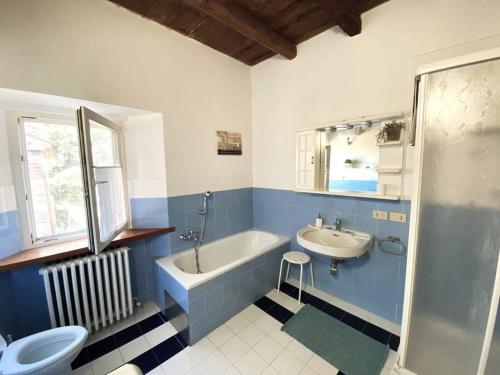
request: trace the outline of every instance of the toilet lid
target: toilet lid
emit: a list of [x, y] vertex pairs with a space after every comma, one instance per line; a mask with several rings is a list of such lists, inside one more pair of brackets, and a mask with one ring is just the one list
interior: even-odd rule
[[[77, 326], [69, 326], [52, 329], [35, 334], [16, 341], [9, 345], [4, 352], [0, 361], [0, 372], [2, 375], [19, 374], [29, 374], [51, 366], [77, 351], [78, 352], [84, 344], [87, 337], [87, 329]], [[64, 341], [64, 347], [60, 344]]]

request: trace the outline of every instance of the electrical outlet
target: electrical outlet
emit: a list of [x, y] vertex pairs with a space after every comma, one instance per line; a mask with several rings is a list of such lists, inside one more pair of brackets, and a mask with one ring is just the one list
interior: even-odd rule
[[372, 213], [372, 217], [376, 219], [385, 220], [387, 220], [388, 216], [388, 213], [385, 211], [380, 211], [374, 210]]
[[395, 212], [390, 212], [389, 219], [391, 221], [405, 223], [406, 221], [406, 215], [405, 213]]

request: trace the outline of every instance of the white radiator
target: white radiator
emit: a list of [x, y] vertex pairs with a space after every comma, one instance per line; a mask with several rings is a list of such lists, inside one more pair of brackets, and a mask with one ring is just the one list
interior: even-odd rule
[[130, 275], [128, 248], [122, 248], [116, 250], [104, 252], [98, 255], [87, 256], [45, 267], [41, 269], [39, 274], [43, 276], [51, 324], [53, 328], [69, 325], [78, 325], [86, 327], [89, 332], [98, 330], [133, 313], [133, 306]]

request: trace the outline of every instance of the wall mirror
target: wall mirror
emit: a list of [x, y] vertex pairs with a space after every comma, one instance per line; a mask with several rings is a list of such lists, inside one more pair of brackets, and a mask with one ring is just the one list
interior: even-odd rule
[[407, 122], [402, 113], [345, 121], [297, 131], [296, 190], [327, 194], [356, 196], [389, 199], [399, 199], [401, 192], [405, 148], [404, 131]]

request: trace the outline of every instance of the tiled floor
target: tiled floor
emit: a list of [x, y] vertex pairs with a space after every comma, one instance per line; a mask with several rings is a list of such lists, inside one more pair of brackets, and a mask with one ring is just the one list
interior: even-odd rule
[[[297, 289], [290, 284], [282, 284], [280, 294], [273, 291], [213, 331], [209, 335], [192, 346], [187, 346], [164, 316], [154, 304], [147, 304], [138, 310], [135, 315], [90, 337], [85, 348], [73, 364], [73, 374], [100, 375], [105, 374], [125, 363], [133, 363], [139, 366], [145, 374], [162, 375], [180, 374], [197, 375], [223, 374], [234, 375], [254, 375], [261, 374], [302, 375], [343, 374], [337, 369], [281, 330], [281, 326], [302, 306], [297, 304]], [[348, 313], [308, 293], [303, 293], [302, 301], [310, 304], [379, 341], [390, 345], [391, 349], [387, 362], [381, 374], [388, 375], [396, 359], [396, 351], [399, 344], [399, 338], [386, 331]]]

